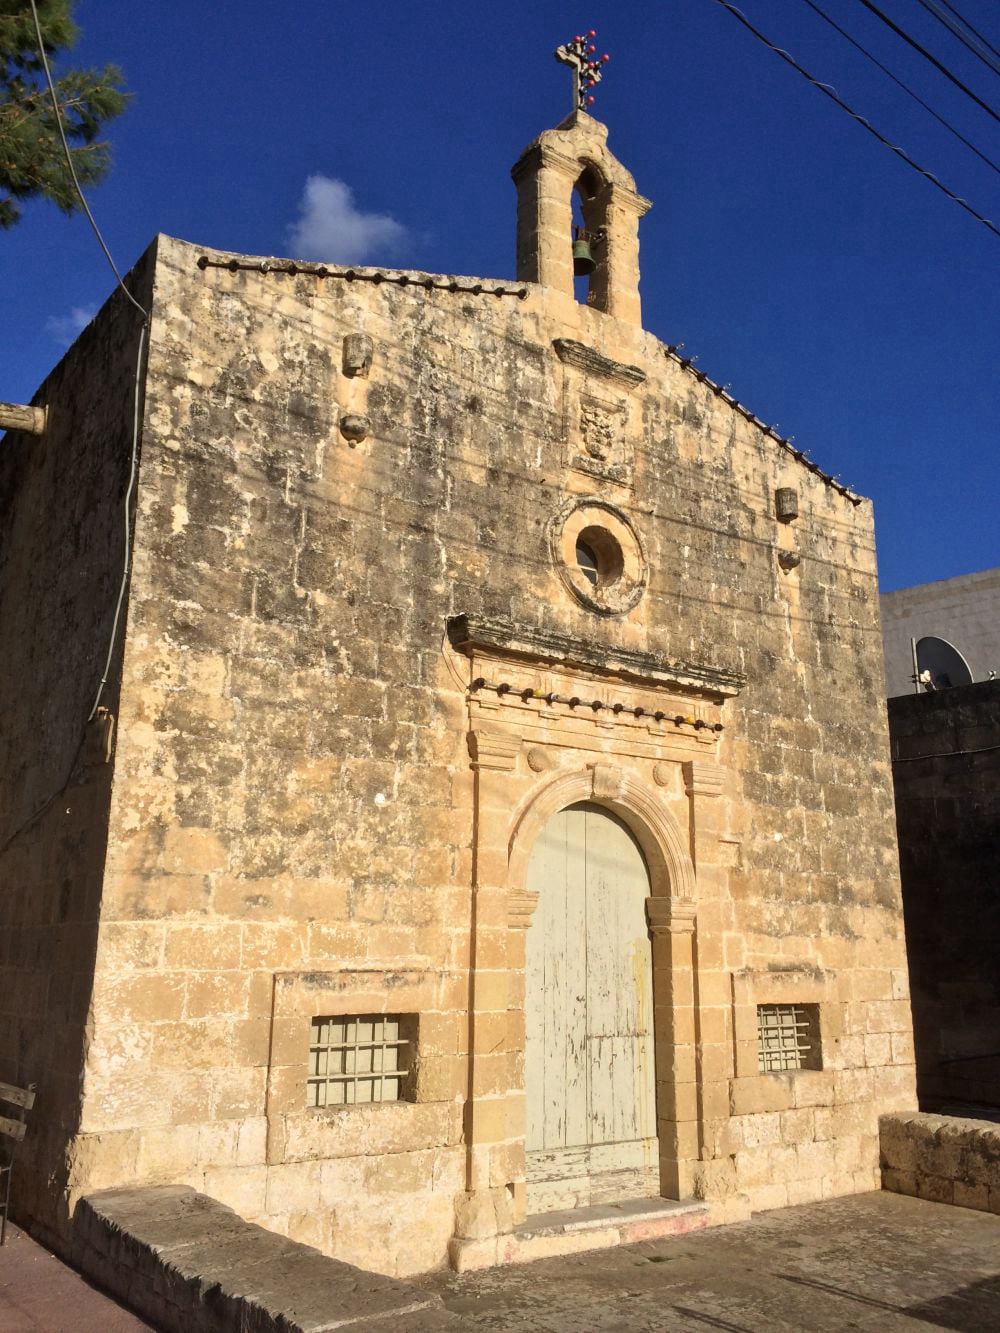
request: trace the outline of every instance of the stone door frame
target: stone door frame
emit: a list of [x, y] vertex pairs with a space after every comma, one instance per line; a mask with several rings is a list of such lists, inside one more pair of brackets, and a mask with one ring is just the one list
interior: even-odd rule
[[[628, 827], [643, 851], [650, 879], [650, 897], [646, 899], [647, 919], [651, 936], [657, 1129], [661, 1195], [679, 1199], [692, 1172], [684, 1157], [693, 1148], [697, 1159], [697, 1124], [680, 1119], [691, 1111], [677, 1089], [697, 1086], [694, 1011], [694, 954], [697, 916], [695, 871], [679, 825], [656, 793], [618, 764], [598, 761], [564, 773], [536, 786], [515, 816], [510, 837], [507, 881], [509, 940], [508, 969], [521, 978], [511, 986], [521, 999], [519, 1030], [523, 1030], [525, 951], [526, 936], [539, 896], [526, 888], [528, 864], [535, 841], [549, 820], [562, 809], [586, 800], [616, 815]], [[525, 1096], [522, 1059], [519, 1093], [520, 1124], [513, 1118], [509, 1128], [520, 1143], [520, 1170], [514, 1183], [518, 1194], [524, 1189]], [[525, 1204], [514, 1208], [514, 1223], [524, 1220]]]
[[722, 942], [715, 918], [705, 940], [699, 934], [699, 917], [717, 911], [727, 874], [720, 853], [724, 769], [719, 765], [725, 700], [739, 693], [744, 677], [721, 668], [666, 662], [642, 651], [596, 647], [572, 638], [513, 623], [462, 616], [449, 621], [445, 660], [456, 684], [464, 686], [468, 718], [468, 809], [472, 825], [473, 891], [469, 965], [468, 1088], [464, 1111], [466, 1190], [457, 1199], [450, 1258], [459, 1269], [503, 1262], [506, 1236], [525, 1220], [525, 1153], [526, 1103], [524, 1084], [525, 933], [537, 900], [527, 888], [528, 861], [537, 835], [553, 813], [580, 801], [591, 801], [617, 815], [632, 832], [646, 856], [651, 889], [646, 906], [652, 946], [657, 1108], [661, 1193], [668, 1198], [689, 1198], [695, 1193], [708, 1101], [728, 1100], [726, 1016], [713, 1008], [712, 1060], [704, 1067], [705, 1002], [731, 1004], [730, 985], [722, 986]]

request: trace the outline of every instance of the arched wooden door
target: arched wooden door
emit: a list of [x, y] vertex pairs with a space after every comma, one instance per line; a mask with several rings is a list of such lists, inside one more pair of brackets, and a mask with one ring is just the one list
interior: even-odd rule
[[659, 1186], [656, 1130], [651, 953], [645, 911], [650, 882], [642, 852], [629, 830], [616, 816], [596, 805], [584, 802], [558, 812], [544, 828], [532, 850], [526, 886], [541, 895], [526, 937], [526, 1083], [528, 1212], [533, 1213], [658, 1194]]

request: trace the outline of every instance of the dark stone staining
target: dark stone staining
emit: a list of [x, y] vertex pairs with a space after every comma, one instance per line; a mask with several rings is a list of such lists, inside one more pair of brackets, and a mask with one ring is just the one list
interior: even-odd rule
[[923, 1110], [936, 1110], [953, 1101], [995, 1109], [1000, 1107], [1000, 900], [997, 866], [1000, 843], [1000, 748], [1000, 717], [1000, 682], [985, 682], [888, 700], [904, 915], [910, 971], [919, 1094]]

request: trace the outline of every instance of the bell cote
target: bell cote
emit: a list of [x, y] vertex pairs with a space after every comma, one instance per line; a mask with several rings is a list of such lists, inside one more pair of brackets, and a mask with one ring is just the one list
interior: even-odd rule
[[[634, 178], [607, 149], [607, 127], [583, 111], [576, 111], [555, 129], [544, 132], [525, 150], [511, 172], [518, 191], [517, 244], [517, 279], [534, 282], [574, 299], [574, 193], [579, 205], [585, 241], [593, 261], [586, 305], [630, 324], [641, 325], [638, 253], [638, 223], [652, 203], [636, 192]], [[580, 266], [588, 266], [585, 256]]]

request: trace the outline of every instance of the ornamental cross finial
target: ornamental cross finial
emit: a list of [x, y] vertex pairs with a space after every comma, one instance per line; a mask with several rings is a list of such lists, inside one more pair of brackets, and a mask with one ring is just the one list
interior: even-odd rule
[[573, 40], [558, 47], [554, 53], [557, 60], [570, 66], [573, 72], [574, 94], [574, 110], [584, 110], [595, 101], [591, 91], [603, 78], [602, 65], [608, 62], [611, 57], [606, 53], [597, 59], [593, 40], [596, 36], [596, 30], [590, 30], [584, 35], [577, 35]]

